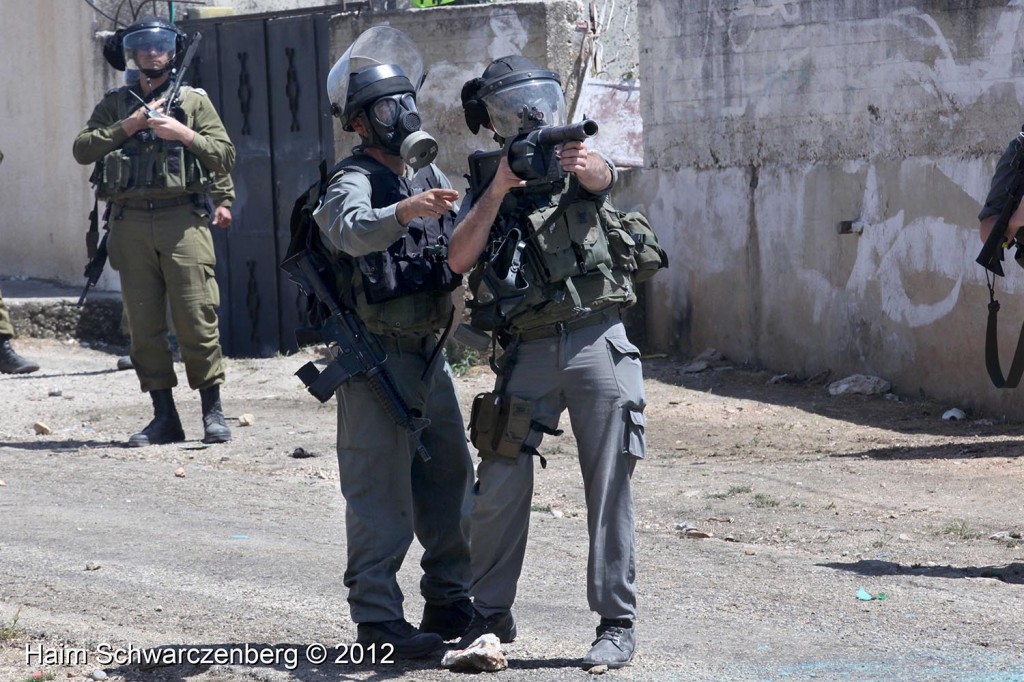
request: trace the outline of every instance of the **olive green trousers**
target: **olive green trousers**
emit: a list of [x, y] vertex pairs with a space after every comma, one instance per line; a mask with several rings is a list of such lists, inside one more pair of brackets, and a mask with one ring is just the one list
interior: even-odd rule
[[108, 250], [111, 266], [120, 273], [124, 309], [130, 329], [131, 343], [130, 353], [142, 390], [146, 392], [175, 387], [178, 382], [168, 341], [168, 304], [189, 386], [194, 389], [206, 388], [225, 382], [218, 326], [219, 289], [214, 275], [215, 253], [205, 211], [188, 204], [155, 210], [129, 209], [115, 204], [111, 212]]
[[0, 337], [14, 337], [14, 330], [8, 309], [3, 300], [2, 293], [0, 293]]

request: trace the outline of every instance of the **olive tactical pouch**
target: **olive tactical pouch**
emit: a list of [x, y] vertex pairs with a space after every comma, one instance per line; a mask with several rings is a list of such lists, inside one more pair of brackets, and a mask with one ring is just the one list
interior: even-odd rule
[[638, 284], [648, 280], [659, 270], [668, 267], [668, 256], [659, 244], [658, 239], [646, 217], [638, 212], [621, 212], [606, 202], [600, 206], [599, 214], [606, 232], [615, 267], [631, 272], [634, 282]]
[[470, 439], [482, 457], [500, 457], [515, 459], [521, 454], [526, 439], [530, 431], [533, 412], [533, 402], [524, 399], [492, 392], [478, 394], [474, 399], [471, 410], [470, 425]]

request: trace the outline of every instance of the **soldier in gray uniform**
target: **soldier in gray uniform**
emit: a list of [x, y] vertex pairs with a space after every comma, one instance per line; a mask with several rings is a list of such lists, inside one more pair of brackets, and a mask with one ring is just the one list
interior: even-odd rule
[[[387, 353], [386, 367], [411, 411], [430, 421], [419, 437], [430, 459], [419, 456], [407, 430], [396, 425], [373, 394], [364, 374], [349, 379], [338, 388], [337, 443], [341, 490], [346, 501], [347, 565], [344, 577], [352, 619], [357, 625], [357, 642], [362, 645], [393, 645], [397, 657], [414, 658], [428, 655], [463, 633], [473, 614], [468, 596], [469, 556], [466, 530], [472, 463], [453, 380], [437, 332], [451, 324], [454, 309], [451, 293], [462, 281], [446, 266], [445, 247], [452, 229], [458, 193], [431, 161], [437, 145], [422, 131], [414, 97], [423, 77], [422, 56], [406, 34], [386, 26], [366, 30], [331, 69], [327, 85], [333, 111], [346, 130], [357, 132], [362, 143], [333, 169], [324, 199], [313, 215], [338, 271], [337, 291], [345, 306], [355, 311], [373, 338]], [[420, 588], [425, 604], [418, 629], [405, 620], [402, 593], [395, 577], [415, 536], [424, 548]], [[402, 155], [404, 141], [434, 152], [414, 159]]]
[[[481, 458], [472, 498], [471, 531], [474, 619], [458, 646], [462, 648], [484, 633], [493, 633], [506, 643], [518, 634], [511, 610], [524, 560], [533, 491], [534, 460], [544, 434], [556, 435], [561, 412], [568, 409], [584, 483], [590, 540], [587, 582], [588, 605], [600, 618], [596, 637], [582, 664], [620, 667], [629, 664], [636, 647], [636, 606], [634, 514], [630, 483], [635, 463], [645, 455], [645, 402], [640, 353], [626, 336], [619, 309], [636, 301], [630, 272], [620, 264], [597, 212], [617, 177], [612, 163], [575, 139], [548, 150], [547, 171], [527, 181], [512, 171], [506, 151], [471, 155], [471, 191], [463, 203], [449, 249], [449, 262], [455, 273], [471, 271], [473, 325], [492, 331], [503, 346], [494, 392], [476, 397], [469, 428]], [[481, 77], [465, 83], [462, 95], [467, 124], [475, 134], [481, 126], [492, 131], [500, 144], [513, 139], [531, 126], [564, 125], [564, 97], [557, 75], [518, 55], [492, 61]], [[479, 159], [499, 159], [488, 185], [476, 177], [488, 165]], [[538, 146], [530, 163], [539, 162], [547, 152]]]
[[[97, 164], [92, 177], [99, 198], [108, 202], [110, 210], [108, 248], [111, 266], [119, 272], [131, 339], [131, 359], [143, 391], [151, 394], [155, 419], [128, 440], [131, 447], [184, 441], [185, 434], [171, 392], [177, 380], [167, 336], [168, 303], [189, 385], [200, 392], [204, 443], [219, 443], [232, 439], [224, 419], [219, 388], [225, 379], [218, 327], [219, 289], [214, 275], [215, 253], [208, 223], [224, 228], [229, 225], [233, 189], [226, 180], [233, 165], [236, 153], [223, 125], [205, 91], [182, 86], [178, 103], [167, 103], [171, 71], [184, 51], [185, 34], [162, 20], [150, 17], [133, 22], [120, 37], [126, 68], [140, 71], [140, 81], [108, 92], [96, 106], [86, 126], [75, 139], [73, 153], [79, 164]], [[207, 193], [213, 197], [213, 210], [208, 206]], [[146, 100], [151, 113], [138, 99]]]

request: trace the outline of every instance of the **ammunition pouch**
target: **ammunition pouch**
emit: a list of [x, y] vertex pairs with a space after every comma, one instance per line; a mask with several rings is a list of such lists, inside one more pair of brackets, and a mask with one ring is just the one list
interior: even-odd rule
[[389, 251], [372, 253], [357, 259], [362, 281], [362, 290], [368, 304], [378, 304], [415, 293], [428, 292], [451, 292], [461, 284], [461, 275], [452, 272], [447, 263], [447, 249], [444, 243], [424, 248], [423, 253], [413, 256], [393, 253]]
[[[563, 211], [559, 206], [532, 213], [528, 218], [531, 228], [531, 243], [534, 247], [536, 259], [542, 264], [544, 280], [552, 284], [563, 282], [572, 277], [610, 269], [613, 265], [608, 238], [598, 218], [596, 205], [589, 201], [576, 201]], [[561, 215], [554, 215], [556, 211], [561, 211]]]
[[515, 460], [523, 451], [525, 441], [531, 430], [532, 417], [534, 409], [532, 402], [524, 399], [492, 392], [477, 394], [472, 404], [470, 420], [470, 439], [482, 458], [492, 458], [497, 457]]
[[209, 176], [197, 158], [179, 142], [162, 142], [143, 145], [137, 144], [127, 144], [109, 153], [97, 163], [90, 178], [99, 198], [106, 200], [135, 191], [156, 190], [166, 189], [204, 193], [209, 183]]
[[648, 280], [661, 269], [668, 267], [668, 256], [660, 245], [657, 237], [645, 216], [638, 212], [621, 212], [606, 202], [599, 208], [599, 216], [606, 232], [614, 267], [630, 273], [634, 282], [638, 284]]

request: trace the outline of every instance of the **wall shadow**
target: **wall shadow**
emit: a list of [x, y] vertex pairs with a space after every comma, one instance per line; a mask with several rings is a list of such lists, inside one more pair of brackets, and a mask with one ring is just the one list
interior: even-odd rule
[[905, 565], [895, 562], [863, 559], [858, 561], [848, 563], [838, 562], [818, 563], [817, 566], [835, 569], [872, 577], [894, 575], [904, 575], [948, 579], [981, 578], [993, 578], [1009, 584], [1024, 585], [1024, 563], [1015, 562], [1000, 566], [972, 566], [958, 567], [950, 565], [940, 566], [926, 566], [918, 564]]
[[830, 396], [826, 387], [838, 378], [827, 372], [810, 377], [779, 375], [766, 370], [732, 364], [728, 362], [712, 362], [706, 370], [694, 372], [682, 371], [694, 361], [660, 357], [643, 359], [645, 379], [690, 390], [793, 408], [832, 419], [909, 434], [947, 435], [951, 437], [978, 436], [1018, 436], [1024, 439], [1024, 424], [996, 420], [978, 421], [985, 415], [969, 415], [963, 421], [943, 420], [942, 415], [949, 406], [943, 406], [923, 396], [909, 396], [898, 393], [899, 400], [886, 399], [883, 395], [854, 395]]

